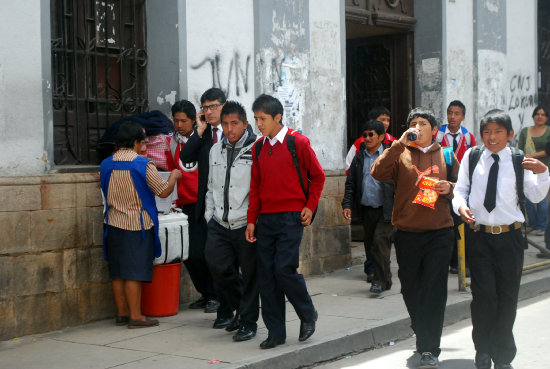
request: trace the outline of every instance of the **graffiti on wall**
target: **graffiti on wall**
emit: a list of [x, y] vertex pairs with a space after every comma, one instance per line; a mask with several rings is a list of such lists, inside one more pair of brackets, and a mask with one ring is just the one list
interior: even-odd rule
[[531, 75], [529, 75], [520, 72], [512, 75], [509, 84], [509, 98], [508, 109], [510, 113], [518, 117], [520, 127], [532, 125], [530, 121], [525, 122], [525, 115], [530, 116], [530, 111], [536, 106], [536, 86]]
[[227, 69], [223, 70], [223, 56], [218, 51], [212, 56], [207, 56], [200, 62], [191, 66], [192, 71], [204, 68], [209, 68], [211, 75], [211, 87], [219, 88], [224, 91], [227, 97], [235, 96], [239, 97], [248, 93], [250, 87], [249, 82], [251, 55], [247, 55], [244, 60], [238, 51], [235, 51], [231, 57]]

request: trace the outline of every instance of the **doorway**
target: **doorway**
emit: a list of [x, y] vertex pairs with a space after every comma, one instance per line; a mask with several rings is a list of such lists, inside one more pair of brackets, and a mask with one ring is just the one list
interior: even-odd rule
[[398, 138], [405, 129], [404, 125], [409, 111], [412, 107], [414, 99], [413, 72], [413, 41], [412, 32], [405, 32], [388, 28], [356, 24], [347, 22], [346, 27], [347, 34], [346, 57], [347, 71], [346, 75], [347, 109], [347, 148], [360, 136], [362, 126], [367, 120], [367, 114], [373, 107], [383, 106], [389, 109], [391, 113], [391, 122], [388, 133]]

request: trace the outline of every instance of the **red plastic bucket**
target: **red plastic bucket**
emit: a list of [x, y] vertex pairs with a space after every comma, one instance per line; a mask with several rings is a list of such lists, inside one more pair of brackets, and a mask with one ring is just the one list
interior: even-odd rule
[[141, 306], [142, 314], [149, 316], [171, 316], [178, 313], [181, 266], [182, 262], [173, 264], [153, 265], [153, 275], [151, 283], [142, 283], [142, 289]]

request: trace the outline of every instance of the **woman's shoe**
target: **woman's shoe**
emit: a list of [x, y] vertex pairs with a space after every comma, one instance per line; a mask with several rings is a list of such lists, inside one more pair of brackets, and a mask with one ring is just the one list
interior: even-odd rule
[[146, 319], [145, 321], [135, 320], [129, 320], [128, 324], [128, 328], [130, 329], [141, 328], [145, 328], [149, 327], [158, 326], [159, 325], [159, 321], [155, 319], [151, 319], [147, 318]]

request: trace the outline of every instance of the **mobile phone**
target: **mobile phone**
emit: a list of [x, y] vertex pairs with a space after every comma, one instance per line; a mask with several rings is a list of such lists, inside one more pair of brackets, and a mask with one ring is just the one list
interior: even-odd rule
[[204, 122], [206, 121], [205, 115], [203, 114], [201, 115], [200, 116], [200, 120]]

